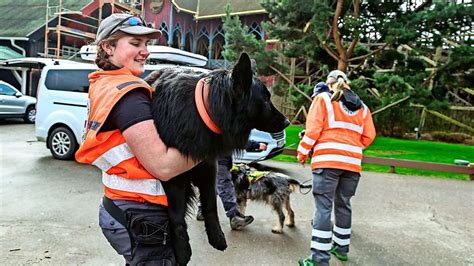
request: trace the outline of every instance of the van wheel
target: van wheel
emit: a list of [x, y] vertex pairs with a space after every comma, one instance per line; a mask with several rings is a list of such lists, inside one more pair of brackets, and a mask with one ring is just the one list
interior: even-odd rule
[[35, 123], [36, 114], [36, 110], [34, 106], [29, 106], [31, 107], [28, 107], [25, 113], [24, 120], [27, 123]]
[[54, 129], [48, 139], [48, 143], [51, 152], [54, 158], [61, 160], [70, 160], [74, 158], [74, 155], [78, 147], [78, 145], [75, 139], [74, 135], [71, 130], [65, 127], [59, 127]]

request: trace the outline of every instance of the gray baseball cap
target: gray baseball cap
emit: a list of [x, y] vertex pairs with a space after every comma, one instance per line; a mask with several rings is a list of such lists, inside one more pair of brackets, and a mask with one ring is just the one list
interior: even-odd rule
[[336, 82], [339, 77], [342, 77], [346, 83], [349, 83], [349, 81], [345, 73], [339, 70], [333, 70], [328, 74], [326, 83], [329, 84]]
[[153, 39], [158, 39], [161, 35], [161, 31], [154, 29], [139, 17], [128, 14], [118, 13], [114, 13], [109, 16], [102, 21], [97, 31], [95, 43], [97, 44], [111, 35], [111, 34], [120, 30], [121, 31], [133, 35], [147, 35]]

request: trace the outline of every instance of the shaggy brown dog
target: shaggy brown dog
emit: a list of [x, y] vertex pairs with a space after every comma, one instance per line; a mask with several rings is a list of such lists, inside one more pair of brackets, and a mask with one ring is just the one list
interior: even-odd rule
[[272, 233], [282, 233], [285, 216], [283, 212], [283, 207], [285, 208], [288, 216], [285, 226], [292, 227], [295, 225], [294, 218], [294, 212], [291, 207], [290, 202], [290, 194], [298, 189], [305, 188], [310, 189], [312, 185], [304, 185], [284, 174], [275, 172], [266, 172], [258, 171], [245, 165], [240, 165], [232, 167], [231, 174], [235, 189], [237, 200], [242, 214], [244, 214], [246, 208], [247, 200], [251, 200], [260, 201], [272, 206], [277, 213], [278, 216], [277, 223], [272, 229]]

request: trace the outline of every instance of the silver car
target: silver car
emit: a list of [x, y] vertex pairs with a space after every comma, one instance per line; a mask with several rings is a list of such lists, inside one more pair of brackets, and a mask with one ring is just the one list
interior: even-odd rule
[[11, 85], [5, 82], [0, 80], [0, 119], [9, 118], [23, 118], [25, 122], [30, 123], [35, 123], [36, 111], [35, 106], [36, 102], [36, 98], [24, 95]]
[[260, 143], [264, 143], [267, 145], [267, 149], [264, 151], [255, 151], [251, 152], [245, 151], [235, 152], [233, 155], [233, 162], [237, 164], [238, 163], [245, 163], [256, 162], [265, 160], [270, 159], [282, 153], [286, 142], [286, 134], [284, 130], [280, 132], [274, 133], [270, 133], [253, 129], [248, 139]]

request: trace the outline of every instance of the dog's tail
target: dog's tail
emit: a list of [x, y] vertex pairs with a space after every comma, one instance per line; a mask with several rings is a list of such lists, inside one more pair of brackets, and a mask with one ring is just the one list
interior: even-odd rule
[[289, 178], [287, 179], [289, 186], [290, 190], [293, 192], [294, 192], [299, 189], [302, 194], [306, 194], [308, 192], [304, 193], [300, 190], [305, 189], [311, 189], [312, 187], [312, 185], [310, 184], [307, 185], [296, 180], [291, 178]]

